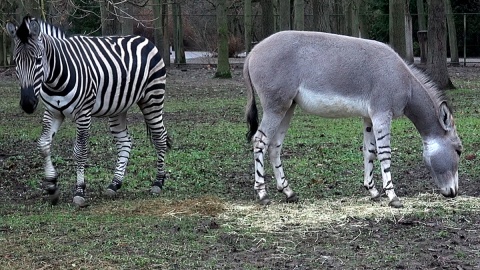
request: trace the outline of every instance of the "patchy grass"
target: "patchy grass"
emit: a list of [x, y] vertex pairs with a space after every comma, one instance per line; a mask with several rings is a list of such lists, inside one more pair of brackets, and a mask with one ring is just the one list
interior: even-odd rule
[[[147, 191], [155, 175], [155, 153], [145, 133], [145, 125], [137, 108], [129, 116], [129, 127], [134, 143], [126, 180], [115, 200], [104, 198], [103, 191], [110, 181], [115, 164], [115, 146], [109, 133], [107, 119], [96, 119], [92, 125], [88, 164], [86, 173], [90, 206], [85, 209], [76, 209], [71, 202], [76, 173], [72, 152], [75, 129], [71, 121], [66, 121], [54, 141], [54, 163], [60, 174], [60, 184], [63, 191], [59, 205], [53, 207], [44, 202], [38, 183], [43, 175], [43, 162], [36, 150], [36, 141], [40, 133], [42, 111], [27, 116], [18, 109], [18, 91], [14, 80], [8, 77], [0, 83], [0, 227], [0, 269], [335, 269], [474, 269], [480, 267], [480, 218], [478, 153], [479, 149], [478, 87], [480, 80], [453, 76], [460, 88], [449, 93], [455, 113], [457, 127], [465, 148], [460, 167], [460, 196], [454, 199], [446, 199], [436, 194], [431, 177], [423, 165], [421, 140], [413, 125], [405, 118], [397, 119], [392, 126], [392, 171], [396, 191], [406, 206], [402, 209], [388, 208], [386, 198], [372, 203], [363, 187], [362, 140], [362, 119], [322, 119], [297, 110], [284, 145], [283, 161], [287, 177], [302, 200], [297, 204], [284, 204], [284, 195], [276, 193], [270, 165], [266, 170], [272, 205], [264, 208], [256, 204], [253, 189], [253, 162], [250, 144], [245, 141], [246, 127], [243, 114], [245, 94], [240, 72], [234, 70], [232, 80], [212, 79], [213, 71], [199, 70], [184, 72], [171, 69], [169, 73], [165, 116], [167, 128], [174, 141], [173, 148], [167, 154], [168, 179], [161, 196], [151, 196]], [[376, 176], [378, 188], [382, 179]]]

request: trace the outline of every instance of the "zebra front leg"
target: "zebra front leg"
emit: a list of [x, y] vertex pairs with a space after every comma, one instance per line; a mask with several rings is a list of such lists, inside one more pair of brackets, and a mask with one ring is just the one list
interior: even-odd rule
[[115, 196], [118, 190], [122, 185], [131, 150], [132, 142], [128, 132], [126, 121], [126, 112], [117, 116], [109, 118], [110, 130], [114, 138], [116, 143], [117, 153], [117, 161], [113, 179], [109, 186], [107, 188], [105, 193], [109, 196]]
[[286, 202], [290, 203], [298, 201], [298, 197], [291, 188], [284, 174], [283, 166], [280, 158], [281, 154], [282, 145], [285, 137], [292, 117], [295, 109], [295, 104], [292, 105], [285, 115], [273, 139], [269, 144], [268, 151], [270, 159], [271, 165], [272, 165], [277, 184], [277, 191], [282, 192], [286, 195]]
[[383, 188], [385, 192], [389, 199], [389, 206], [396, 208], [404, 207], [395, 193], [391, 175], [391, 155], [390, 134], [390, 130], [391, 118], [387, 121], [383, 120], [385, 121], [378, 123], [380, 124], [373, 123], [377, 148], [377, 156], [380, 162], [383, 184]]
[[370, 192], [372, 200], [380, 200], [380, 194], [375, 186], [374, 180], [373, 176], [374, 162], [376, 158], [377, 151], [376, 150], [376, 143], [375, 138], [372, 127], [372, 122], [368, 119], [364, 119], [364, 128], [363, 133], [364, 137], [363, 144], [364, 168], [364, 185], [366, 189]]
[[52, 205], [57, 204], [60, 196], [60, 193], [57, 182], [58, 178], [58, 175], [53, 165], [51, 158], [51, 147], [54, 136], [58, 130], [65, 117], [61, 116], [54, 117], [50, 112], [46, 110], [43, 117], [42, 132], [41, 136], [38, 141], [38, 147], [40, 152], [44, 159], [44, 165], [45, 177], [42, 182], [41, 185], [44, 191], [49, 195], [48, 199]]
[[81, 119], [77, 119], [77, 126], [76, 139], [74, 149], [74, 155], [76, 162], [76, 168], [77, 178], [74, 193], [73, 201], [77, 206], [82, 207], [87, 206], [85, 198], [85, 191], [86, 187], [85, 178], [85, 167], [87, 158], [87, 154], [88, 150], [87, 147], [89, 136], [89, 130], [91, 122], [91, 117], [86, 116]]

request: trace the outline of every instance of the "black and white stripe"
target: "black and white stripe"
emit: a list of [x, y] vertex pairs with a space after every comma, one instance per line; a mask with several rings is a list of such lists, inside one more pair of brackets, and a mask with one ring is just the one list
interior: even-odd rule
[[166, 72], [163, 60], [158, 50], [153, 43], [141, 36], [117, 36], [101, 37], [79, 36], [66, 37], [62, 31], [51, 25], [27, 16], [18, 27], [11, 23], [7, 23], [7, 30], [14, 39], [15, 43], [14, 55], [17, 65], [16, 69], [22, 91], [21, 106], [28, 113], [33, 113], [40, 98], [44, 104], [46, 109], [43, 120], [43, 130], [39, 142], [39, 147], [45, 159], [45, 179], [51, 195], [56, 192], [57, 174], [50, 159], [50, 147], [54, 135], [65, 118], [72, 118], [76, 124], [77, 130], [74, 152], [77, 164], [77, 180], [74, 201], [81, 206], [85, 204], [84, 195], [85, 186], [84, 171], [87, 156], [87, 144], [92, 117], [109, 117], [110, 130], [115, 139], [117, 147], [117, 163], [113, 179], [107, 190], [112, 196], [119, 189], [123, 181], [132, 143], [128, 133], [126, 121], [126, 114], [131, 105], [138, 104], [144, 116], [148, 131], [157, 152], [157, 176], [153, 184], [152, 191], [157, 193], [161, 190], [165, 177], [164, 158], [168, 142], [167, 133], [164, 125], [163, 118]]

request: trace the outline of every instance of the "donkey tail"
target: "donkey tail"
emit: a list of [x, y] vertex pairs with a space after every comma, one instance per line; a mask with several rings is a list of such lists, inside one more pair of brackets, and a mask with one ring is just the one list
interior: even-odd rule
[[247, 88], [247, 102], [246, 109], [245, 113], [248, 127], [248, 131], [246, 135], [247, 140], [249, 143], [252, 139], [258, 128], [259, 124], [258, 112], [255, 100], [255, 95], [253, 85], [250, 77], [249, 70], [249, 56], [245, 60], [243, 71], [243, 75]]

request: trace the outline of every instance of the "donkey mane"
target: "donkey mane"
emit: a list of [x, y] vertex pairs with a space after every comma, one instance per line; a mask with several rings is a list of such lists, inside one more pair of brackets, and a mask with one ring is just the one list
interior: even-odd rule
[[424, 87], [426, 91], [436, 105], [439, 105], [444, 102], [449, 108], [447, 98], [444, 92], [444, 91], [439, 90], [437, 86], [436, 85], [426, 73], [422, 70], [416, 67], [412, 64], [413, 65], [409, 65], [410, 70], [417, 79]]

